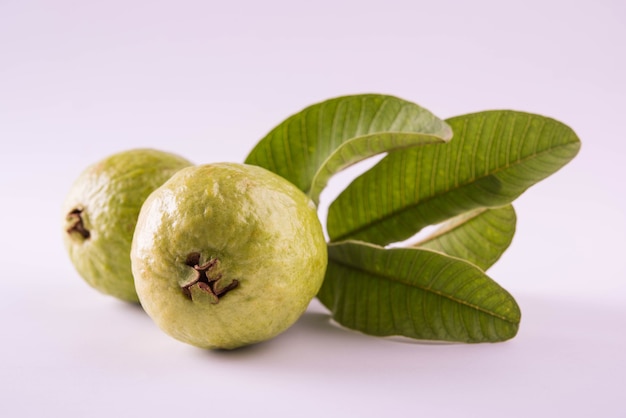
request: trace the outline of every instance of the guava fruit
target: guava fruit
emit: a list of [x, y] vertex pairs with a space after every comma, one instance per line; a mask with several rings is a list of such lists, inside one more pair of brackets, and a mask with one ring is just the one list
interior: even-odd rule
[[130, 254], [131, 243], [137, 219], [141, 206], [150, 193], [162, 184], [176, 172], [192, 163], [181, 157], [167, 152], [150, 149], [133, 149], [112, 155], [86, 168], [74, 182], [63, 204], [63, 231], [64, 243], [73, 264], [80, 276], [91, 286], [101, 292], [129, 302], [138, 302], [131, 269]]
[[214, 163], [185, 168], [177, 173], [149, 196], [141, 209], [132, 244], [131, 258], [136, 287], [142, 307], [160, 328], [174, 338], [197, 347], [215, 349], [232, 349], [270, 339], [290, 327], [300, 316], [321, 287], [327, 264], [327, 247], [315, 205], [306, 195], [287, 180], [261, 167], [236, 163]]

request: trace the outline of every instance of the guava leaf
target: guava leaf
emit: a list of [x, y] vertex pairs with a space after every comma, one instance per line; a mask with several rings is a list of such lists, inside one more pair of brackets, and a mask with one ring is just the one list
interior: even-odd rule
[[370, 94], [334, 98], [308, 107], [286, 119], [261, 139], [246, 158], [245, 163], [261, 166], [282, 176], [310, 195], [316, 203], [319, 199], [319, 195], [333, 174], [357, 162], [382, 152], [425, 144], [441, 143], [451, 138], [452, 133], [448, 125], [427, 110], [415, 104], [392, 96]]
[[327, 220], [327, 230], [331, 241], [360, 240], [382, 245], [405, 240], [426, 226], [438, 224], [450, 218], [481, 207], [499, 207], [510, 203], [531, 186], [557, 171], [570, 161], [579, 151], [580, 141], [571, 128], [553, 119], [533, 114], [513, 111], [487, 111], [447, 119], [455, 135], [449, 143], [422, 146], [390, 153], [376, 165], [353, 181], [330, 205]]
[[367, 158], [380, 153], [390, 151], [421, 145], [441, 143], [446, 139], [433, 135], [429, 135], [413, 133], [410, 134], [404, 133], [385, 132], [376, 134], [356, 137], [347, 141], [340, 145], [327, 159], [321, 166], [313, 178], [311, 187], [308, 192], [312, 200], [317, 204], [319, 203], [320, 194], [327, 185], [329, 180], [333, 175], [346, 168]]
[[413, 247], [428, 249], [441, 252], [454, 257], [461, 258], [476, 265], [485, 271], [497, 261], [512, 242], [516, 226], [516, 215], [512, 205], [508, 205], [498, 208], [480, 208], [463, 214], [451, 219], [443, 224], [429, 236], [420, 242], [413, 244]]
[[318, 296], [319, 300], [331, 311], [334, 320], [345, 327], [376, 336], [388, 336], [399, 335], [417, 339], [474, 343], [503, 341], [514, 337], [518, 330], [521, 317], [520, 309], [512, 296], [473, 264], [433, 251], [414, 248], [399, 248], [387, 249], [371, 244], [353, 241], [329, 244], [329, 263], [325, 279]]

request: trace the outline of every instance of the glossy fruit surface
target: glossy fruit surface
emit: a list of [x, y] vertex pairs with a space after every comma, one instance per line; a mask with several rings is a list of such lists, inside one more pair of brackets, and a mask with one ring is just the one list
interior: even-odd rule
[[63, 231], [64, 243], [73, 264], [80, 275], [89, 285], [101, 292], [126, 301], [137, 302], [138, 298], [135, 290], [130, 261], [130, 248], [137, 219], [141, 206], [150, 193], [161, 185], [177, 171], [192, 164], [185, 159], [171, 153], [150, 149], [134, 149], [112, 155], [88, 167], [81, 173], [72, 186], [63, 204]]
[[183, 169], [150, 195], [141, 210], [132, 246], [132, 266], [138, 294], [143, 307], [160, 328], [178, 340], [200, 347], [230, 349], [266, 340], [284, 331], [299, 318], [321, 286], [327, 264], [327, 247], [315, 206], [307, 196], [285, 179], [260, 167], [234, 163], [215, 163]]

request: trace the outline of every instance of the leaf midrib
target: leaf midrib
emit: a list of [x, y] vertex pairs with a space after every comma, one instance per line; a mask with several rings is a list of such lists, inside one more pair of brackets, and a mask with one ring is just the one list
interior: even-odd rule
[[[434, 295], [451, 301], [470, 308], [506, 322], [517, 326], [519, 322], [516, 322], [506, 317], [487, 310], [477, 305], [455, 298], [454, 297], [439, 291], [415, 284], [408, 283], [404, 281], [400, 280], [396, 277], [384, 275], [379, 273], [375, 273], [366, 269], [337, 259], [329, 254], [329, 258], [333, 260], [335, 263], [347, 268], [355, 270], [361, 273], [391, 282], [409, 287], [416, 288], [424, 292], [433, 294]], [[418, 250], [421, 251], [429, 251], [427, 250]], [[471, 266], [467, 266], [468, 270]]]
[[397, 210], [387, 214], [359, 227], [346, 232], [332, 239], [333, 243], [346, 240], [353, 236], [382, 223], [402, 213], [408, 212], [414, 208], [446, 195], [455, 190], [459, 190], [472, 185], [479, 181], [498, 174], [504, 171], [523, 164], [527, 161], [542, 155], [546, 154], [563, 147], [569, 147], [578, 143], [576, 142], [569, 142], [542, 151], [528, 156], [513, 163], [499, 168], [484, 175], [472, 178], [471, 180], [455, 187], [432, 195], [427, 198], [405, 206]]

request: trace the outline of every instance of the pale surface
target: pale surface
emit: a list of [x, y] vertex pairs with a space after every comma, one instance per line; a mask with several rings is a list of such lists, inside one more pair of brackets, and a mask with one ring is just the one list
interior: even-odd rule
[[[445, 417], [626, 417], [626, 268], [624, 262], [626, 223], [624, 112], [626, 61], [626, 5], [620, 1], [398, 1], [318, 1], [306, 6], [286, 1], [216, 3], [193, 1], [30, 2], [6, 0], [0, 2], [0, 263], [3, 272], [0, 281], [0, 417], [252, 416], [357, 417], [404, 416]], [[570, 165], [527, 192], [515, 205], [520, 223], [512, 247], [489, 273], [517, 298], [523, 313], [519, 336], [506, 343], [490, 345], [415, 344], [368, 337], [334, 328], [317, 302], [293, 328], [271, 342], [232, 353], [207, 352], [179, 343], [159, 331], [141, 310], [95, 293], [74, 272], [61, 244], [60, 207], [73, 179], [90, 163], [119, 150], [148, 146], [176, 152], [196, 162], [241, 161], [259, 138], [288, 115], [312, 103], [334, 96], [366, 92], [390, 93], [415, 102], [444, 117], [488, 109], [509, 108], [545, 114], [567, 123], [582, 137], [582, 152]], [[323, 205], [347, 180], [346, 176], [331, 182], [332, 190], [322, 196]]]

